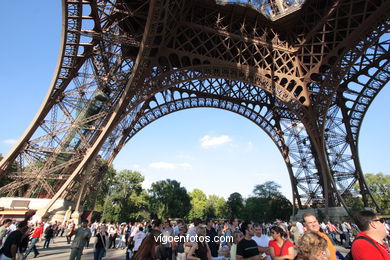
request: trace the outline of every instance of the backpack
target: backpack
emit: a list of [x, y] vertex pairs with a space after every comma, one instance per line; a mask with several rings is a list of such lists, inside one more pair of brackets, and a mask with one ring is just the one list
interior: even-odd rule
[[[355, 241], [359, 239], [363, 239], [367, 241], [371, 244], [377, 249], [380, 250], [371, 239], [363, 236], [358, 236], [360, 237], [355, 237], [357, 238], [353, 241]], [[344, 260], [353, 260], [352, 251], [352, 247], [351, 245], [351, 250], [349, 252], [344, 258]]]

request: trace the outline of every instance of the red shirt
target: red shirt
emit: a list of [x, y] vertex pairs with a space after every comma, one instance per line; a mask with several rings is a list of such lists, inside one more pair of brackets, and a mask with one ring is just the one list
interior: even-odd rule
[[286, 241], [286, 242], [280, 255], [281, 246], [280, 248], [279, 246], [275, 240], [270, 240], [269, 243], [269, 247], [273, 247], [274, 249], [275, 256], [284, 256], [288, 254], [288, 250], [290, 247], [294, 247], [293, 243], [290, 241]]
[[378, 248], [375, 247], [369, 242], [363, 239], [359, 239], [353, 242], [351, 250], [352, 251], [352, 255], [354, 260], [390, 260], [390, 251], [388, 247], [384, 244], [381, 244], [376, 241], [363, 232], [362, 232], [357, 235], [358, 236], [362, 236], [366, 237], [370, 239], [374, 242], [377, 247]]
[[31, 237], [32, 238], [40, 238], [43, 232], [43, 228], [44, 227], [40, 226], [36, 228], [35, 229]]

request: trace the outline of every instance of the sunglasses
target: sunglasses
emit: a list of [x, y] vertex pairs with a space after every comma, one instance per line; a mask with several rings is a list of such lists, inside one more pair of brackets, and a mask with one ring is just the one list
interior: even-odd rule
[[373, 219], [372, 221], [376, 222], [377, 221], [382, 222], [380, 223], [385, 223], [385, 219], [381, 218], [379, 219]]

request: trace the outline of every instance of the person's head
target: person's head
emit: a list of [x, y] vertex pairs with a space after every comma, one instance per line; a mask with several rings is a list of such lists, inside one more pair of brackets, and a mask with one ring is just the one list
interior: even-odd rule
[[361, 231], [366, 232], [375, 233], [376, 236], [384, 238], [388, 235], [387, 234], [385, 224], [385, 220], [381, 218], [380, 218], [373, 212], [368, 210], [364, 210], [359, 212], [355, 215], [355, 222], [358, 227]]
[[206, 236], [206, 227], [202, 226], [198, 226], [196, 230], [197, 231], [197, 235], [198, 237], [202, 237]]
[[166, 228], [170, 227], [170, 221], [167, 219], [164, 223], [164, 228]]
[[222, 249], [222, 256], [225, 257], [230, 257], [230, 250], [228, 246], [224, 246]]
[[193, 221], [194, 226], [197, 227], [201, 222], [202, 221], [198, 218], [194, 218]]
[[254, 234], [252, 224], [251, 224], [247, 222], [243, 222], [240, 227], [240, 231], [244, 234], [245, 237], [252, 237]]
[[230, 224], [231, 225], [235, 227], [238, 226], [239, 223], [237, 218], [233, 217], [232, 217], [229, 222]]
[[160, 220], [158, 219], [156, 219], [152, 221], [152, 228], [156, 230], [161, 230], [161, 225], [162, 225]]
[[285, 232], [281, 227], [277, 226], [273, 226], [270, 230], [271, 234], [271, 237], [275, 240], [279, 238], [282, 238], [286, 236]]
[[179, 231], [180, 235], [182, 235], [186, 232], [186, 228], [184, 225], [179, 227]]
[[210, 229], [211, 228], [213, 223], [211, 219], [206, 219], [206, 224], [208, 229], [209, 228]]
[[104, 224], [102, 224], [98, 227], [99, 231], [97, 232], [106, 232], [107, 228], [108, 227]]
[[260, 237], [262, 234], [262, 226], [260, 224], [256, 223], [253, 225], [254, 234], [256, 237]]
[[311, 231], [318, 232], [320, 231], [320, 226], [316, 216], [314, 214], [310, 213], [307, 213], [303, 215], [303, 221], [305, 228], [306, 226], [307, 231]]
[[86, 228], [87, 227], [89, 222], [87, 221], [89, 220], [84, 219], [83, 221], [82, 219], [81, 226], [81, 227]]
[[4, 226], [9, 227], [12, 223], [12, 219], [5, 219], [2, 224]]
[[28, 229], [28, 225], [27, 221], [24, 220], [24, 221], [19, 222], [17, 225], [17, 229], [21, 231], [23, 235], [25, 233], [26, 233]]
[[238, 244], [242, 239], [244, 236], [242, 232], [237, 230], [235, 232], [234, 230], [233, 237], [233, 242], [234, 244]]
[[322, 237], [316, 232], [310, 231], [306, 231], [299, 239], [297, 244], [298, 252], [298, 256], [300, 260], [312, 260], [329, 259], [330, 255], [328, 250], [327, 247], [327, 243], [326, 239]]

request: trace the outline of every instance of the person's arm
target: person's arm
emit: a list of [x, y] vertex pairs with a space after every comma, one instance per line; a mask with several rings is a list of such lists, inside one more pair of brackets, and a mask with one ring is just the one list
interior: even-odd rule
[[211, 260], [211, 251], [208, 245], [209, 244], [205, 242], [207, 249], [207, 254], [208, 260]]
[[18, 246], [17, 244], [12, 244], [10, 248], [11, 256], [13, 260], [16, 260], [16, 257]]
[[260, 253], [264, 253], [269, 254], [269, 247], [266, 247], [258, 246], [258, 249]]
[[270, 255], [272, 259], [273, 260], [279, 260], [290, 259], [294, 259], [295, 257], [295, 252], [293, 247], [289, 247], [288, 250], [288, 254], [283, 256], [277, 256], [276, 257], [275, 252], [273, 247], [270, 247]]
[[195, 251], [198, 247], [197, 243], [193, 243], [191, 248], [188, 253], [187, 258], [187, 260], [202, 260], [199, 258], [192, 255], [196, 252]]

